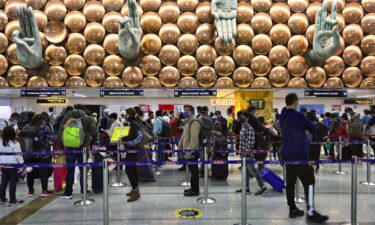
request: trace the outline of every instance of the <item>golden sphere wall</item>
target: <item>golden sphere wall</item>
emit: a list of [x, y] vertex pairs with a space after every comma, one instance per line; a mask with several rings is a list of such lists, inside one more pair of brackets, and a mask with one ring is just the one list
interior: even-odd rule
[[[340, 46], [335, 55], [326, 60], [323, 67], [307, 68], [306, 61], [302, 56], [312, 47], [316, 11], [322, 6], [322, 0], [239, 0], [237, 18], [237, 38], [227, 46], [223, 46], [217, 37], [211, 13], [211, 5], [210, 1], [186, 0], [163, 1], [159, 0], [143, 0], [137, 1], [141, 27], [144, 33], [141, 42], [141, 52], [137, 66], [131, 65], [118, 53], [118, 24], [120, 19], [128, 14], [127, 0], [103, 0], [99, 1], [77, 0], [9, 0], [0, 5], [0, 87], [63, 87], [106, 87], [110, 88], [127, 87], [171, 87], [264, 88], [303, 88], [307, 87], [316, 88], [375, 88], [375, 0], [337, 0], [338, 7], [337, 18], [341, 37]], [[25, 4], [32, 7], [35, 13], [43, 47], [43, 58], [50, 66], [48, 71], [33, 77], [18, 62], [16, 56], [16, 47], [11, 38], [13, 31], [20, 27], [16, 20], [15, 7]], [[328, 0], [329, 11], [333, 0]]]

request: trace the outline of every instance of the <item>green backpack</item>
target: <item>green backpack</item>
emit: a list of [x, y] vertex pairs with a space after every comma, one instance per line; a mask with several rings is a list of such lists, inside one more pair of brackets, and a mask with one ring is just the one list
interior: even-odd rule
[[68, 120], [64, 126], [63, 131], [62, 140], [63, 138], [63, 144], [65, 147], [72, 148], [78, 148], [82, 146], [83, 145], [84, 137], [85, 137], [82, 123], [81, 118], [73, 118], [72, 116], [72, 118]]

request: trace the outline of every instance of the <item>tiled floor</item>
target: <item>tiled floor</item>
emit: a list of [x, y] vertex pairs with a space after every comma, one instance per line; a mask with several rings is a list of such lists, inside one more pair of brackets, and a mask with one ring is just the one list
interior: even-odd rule
[[[191, 224], [212, 225], [229, 225], [240, 222], [241, 204], [241, 195], [233, 193], [241, 184], [240, 170], [237, 169], [238, 165], [231, 165], [229, 179], [225, 181], [210, 181], [209, 195], [218, 201], [212, 205], [202, 205], [197, 203], [195, 197], [187, 198], [182, 195], [184, 188], [179, 185], [184, 181], [185, 172], [177, 172], [177, 166], [166, 166], [161, 169], [162, 175], [159, 174], [157, 183], [141, 183], [141, 199], [133, 203], [127, 203], [125, 194], [130, 188], [109, 188], [110, 218], [110, 224], [117, 225], [170, 225], [174, 224], [185, 225]], [[344, 165], [344, 170], [350, 173], [346, 175], [336, 175], [331, 172], [337, 169], [337, 165], [323, 165], [320, 171], [316, 176], [316, 206], [319, 211], [330, 216], [329, 224], [338, 224], [345, 221], [350, 221], [351, 165]], [[103, 198], [101, 194], [89, 196], [96, 200], [95, 204], [87, 207], [79, 207], [73, 206], [74, 201], [80, 199], [80, 195], [76, 194], [73, 201], [56, 199], [23, 221], [21, 224], [50, 225], [90, 225], [103, 224]], [[257, 197], [248, 194], [247, 203], [247, 213], [248, 223], [255, 225], [306, 225], [305, 217], [292, 220], [288, 218], [288, 209], [285, 194], [275, 192], [271, 189], [265, 197]], [[362, 224], [375, 224], [375, 187], [368, 187], [358, 184], [358, 221]], [[197, 208], [203, 211], [203, 216], [198, 219], [180, 219], [175, 217], [175, 211], [181, 208]], [[18, 197], [24, 199], [27, 190], [25, 182], [18, 185]], [[364, 164], [358, 167], [358, 181], [365, 180], [366, 168]], [[17, 208], [0, 206], [0, 217], [4, 217]], [[252, 193], [257, 190], [256, 181], [252, 179], [251, 184]], [[281, 174], [281, 166], [271, 166], [270, 168]], [[39, 183], [36, 183], [36, 192], [40, 191]], [[78, 193], [80, 185], [76, 185], [74, 190]], [[299, 204], [300, 208], [304, 209], [304, 204]], [[375, 169], [372, 165], [373, 174]], [[200, 184], [203, 185], [203, 179]], [[375, 176], [371, 177], [375, 180]]]

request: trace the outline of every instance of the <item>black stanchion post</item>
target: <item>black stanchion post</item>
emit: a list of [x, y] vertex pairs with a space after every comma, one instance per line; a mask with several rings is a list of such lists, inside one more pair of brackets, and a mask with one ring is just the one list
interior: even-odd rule
[[366, 144], [367, 154], [367, 161], [366, 165], [367, 169], [366, 176], [367, 174], [367, 180], [365, 181], [359, 182], [362, 184], [368, 186], [374, 186], [375, 184], [371, 182], [371, 165], [370, 161], [369, 161], [371, 157], [370, 154], [370, 139], [368, 139]]
[[[160, 162], [164, 159], [160, 159], [159, 151], [161, 151], [163, 150], [159, 148], [160, 146], [160, 141], [159, 137], [157, 137], [157, 141], [156, 145], [157, 150], [155, 154], [155, 159], [156, 159], [155, 161], [159, 162], [160, 160]], [[157, 163], [155, 166], [155, 174], [157, 175], [161, 175], [161, 172], [159, 170], [159, 166]]]
[[109, 209], [108, 190], [108, 160], [106, 159], [104, 159], [103, 164], [103, 224], [105, 225], [109, 225]]
[[246, 157], [243, 157], [242, 159], [241, 178], [242, 187], [241, 194], [241, 224], [233, 224], [236, 225], [249, 225], [251, 224], [247, 224], [247, 205], [246, 180], [246, 173], [247, 169], [246, 164]]
[[342, 137], [339, 137], [339, 143], [336, 145], [338, 149], [339, 159], [340, 162], [338, 163], [339, 169], [340, 170], [333, 172], [336, 174], [342, 175], [346, 175], [348, 173], [343, 171], [342, 170], [342, 162], [341, 164], [342, 156], [342, 144], [343, 146], [342, 141], [343, 143]]
[[[116, 167], [117, 172], [116, 177], [116, 182], [111, 185], [111, 187], [124, 187], [127, 185], [121, 182], [121, 168], [119, 164], [117, 164]], [[116, 159], [117, 163], [120, 163], [120, 151], [119, 153], [120, 147], [120, 141], [117, 145]]]
[[213, 198], [208, 197], [208, 163], [207, 165], [208, 158], [208, 148], [206, 145], [207, 141], [204, 141], [205, 145], [204, 150], [204, 162], [205, 160], [204, 167], [204, 197], [202, 198], [198, 198], [197, 201], [198, 203], [205, 204], [212, 204], [216, 202], [217, 201]]
[[[87, 199], [87, 167], [85, 164], [83, 167], [83, 199], [74, 203], [75, 206], [88, 206], [93, 204], [94, 202], [95, 204], [95, 200], [91, 199]], [[87, 149], [85, 146], [83, 149], [83, 163], [87, 163]]]

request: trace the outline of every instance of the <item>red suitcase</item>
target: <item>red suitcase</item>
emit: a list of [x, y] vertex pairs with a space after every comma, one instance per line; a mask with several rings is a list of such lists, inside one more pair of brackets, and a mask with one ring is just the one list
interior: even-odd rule
[[[66, 180], [67, 168], [65, 167], [55, 167], [53, 171], [54, 177], [54, 189], [56, 192], [61, 190], [65, 189], [66, 184]], [[54, 155], [54, 163], [57, 164], [64, 164], [66, 163], [66, 159], [65, 154], [60, 154], [62, 155]], [[55, 143], [53, 146], [53, 151], [58, 151], [59, 149], [59, 145]]]

